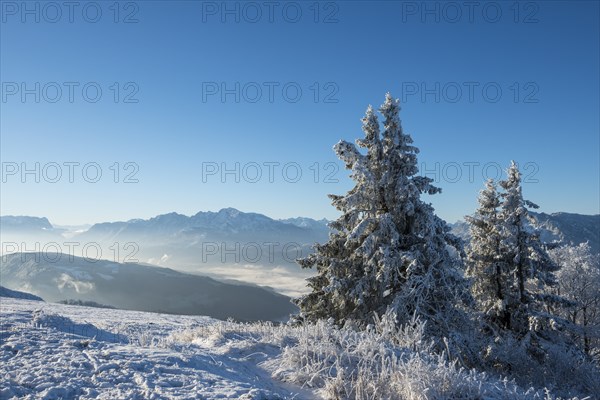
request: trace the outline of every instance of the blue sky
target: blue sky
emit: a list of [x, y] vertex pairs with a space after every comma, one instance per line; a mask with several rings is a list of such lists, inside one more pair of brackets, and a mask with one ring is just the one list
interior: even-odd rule
[[[301, 216], [334, 218], [337, 214], [325, 194], [343, 194], [352, 184], [331, 148], [340, 139], [352, 141], [362, 135], [360, 119], [369, 103], [379, 107], [387, 90], [402, 100], [402, 124], [420, 149], [420, 166], [444, 191], [429, 198], [441, 217], [452, 222], [475, 210], [477, 196], [486, 176], [494, 177], [514, 159], [523, 167], [525, 196], [549, 212], [561, 211], [594, 214], [600, 212], [599, 39], [599, 5], [595, 1], [481, 2], [470, 11], [462, 2], [351, 1], [337, 2], [242, 2], [146, 1], [118, 3], [118, 14], [113, 2], [80, 2], [71, 10], [57, 2], [1, 2], [0, 44], [2, 189], [0, 193], [0, 214], [46, 216], [57, 225], [146, 218], [172, 211], [187, 214], [227, 207], [262, 213], [275, 218]], [[40, 171], [22, 175], [23, 169], [35, 170], [38, 162]]]

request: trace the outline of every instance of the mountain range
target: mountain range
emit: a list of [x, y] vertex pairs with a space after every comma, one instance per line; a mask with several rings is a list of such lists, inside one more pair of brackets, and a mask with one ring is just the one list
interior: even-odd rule
[[[206, 242], [229, 242], [260, 243], [264, 242], [295, 243], [302, 245], [310, 245], [326, 241], [329, 234], [328, 219], [317, 220], [301, 217], [276, 220], [262, 214], [242, 212], [233, 208], [224, 208], [217, 212], [200, 212], [191, 216], [174, 213], [164, 214], [148, 219], [133, 219], [128, 221], [97, 223], [85, 230], [71, 232], [66, 228], [53, 226], [46, 217], [16, 216], [0, 216], [0, 233], [4, 236], [3, 241], [18, 236], [39, 236], [61, 240], [67, 235], [78, 240], [92, 240], [100, 242], [117, 242], [134, 241], [145, 244], [172, 244], [185, 241], [188, 246], [193, 246], [198, 240]], [[542, 229], [544, 241], [556, 240], [568, 243], [578, 244], [588, 240], [595, 251], [600, 251], [600, 214], [589, 215], [561, 212], [549, 214], [532, 212]], [[463, 238], [468, 239], [468, 225], [462, 220], [450, 224], [454, 233]]]
[[[72, 230], [54, 227], [46, 218], [6, 216], [0, 217], [0, 232], [3, 254], [25, 251], [44, 251], [44, 244], [57, 243], [59, 248], [49, 249], [85, 258], [90, 252], [98, 258], [142, 266], [164, 266], [186, 273], [211, 277], [226, 282], [239, 284], [240, 282], [263, 286], [268, 286], [285, 295], [295, 297], [307, 291], [305, 280], [315, 272], [300, 268], [294, 260], [310, 253], [314, 244], [326, 242], [329, 232], [328, 221], [301, 217], [278, 220], [256, 213], [247, 213], [231, 208], [225, 208], [217, 212], [200, 212], [191, 216], [174, 213], [160, 215], [153, 218], [94, 224], [86, 230]], [[577, 244], [588, 241], [593, 252], [600, 252], [600, 215], [584, 215], [560, 212], [551, 214], [534, 213], [542, 232], [542, 240]], [[468, 241], [469, 237], [468, 225], [462, 220], [450, 225], [454, 233]], [[65, 246], [67, 242], [79, 244], [72, 253]], [[86, 253], [82, 248], [94, 244]], [[99, 246], [100, 256], [94, 246]]]
[[317, 221], [307, 218], [293, 218], [285, 220], [275, 220], [262, 214], [241, 212], [233, 208], [224, 208], [217, 212], [200, 212], [190, 217], [176, 213], [172, 213], [161, 215], [147, 220], [136, 219], [125, 222], [101, 223], [93, 225], [89, 230], [81, 234], [80, 238], [90, 238], [108, 241], [124, 238], [143, 238], [163, 242], [167, 240], [178, 238], [209, 238], [216, 241], [221, 240], [231, 241], [236, 240], [254, 241], [267, 240], [279, 240], [283, 237], [287, 241], [292, 242], [307, 243], [317, 239], [327, 239], [327, 220]]
[[200, 212], [191, 216], [174, 213], [164, 214], [146, 220], [140, 219], [118, 222], [96, 223], [83, 232], [69, 232], [52, 226], [46, 218], [24, 217], [0, 217], [3, 253], [21, 251], [43, 251], [44, 244], [54, 242], [59, 244], [59, 251], [69, 254], [68, 243], [77, 243], [78, 247], [72, 254], [85, 258], [82, 247], [92, 245], [101, 249], [101, 258], [138, 263], [172, 267], [182, 271], [228, 279], [241, 280], [262, 285], [271, 285], [283, 293], [296, 296], [305, 290], [304, 279], [310, 275], [310, 271], [300, 271], [294, 259], [309, 255], [315, 242], [325, 242], [328, 237], [327, 219], [318, 221], [308, 218], [296, 218], [277, 220], [258, 213], [245, 213], [232, 208], [225, 208], [217, 212]]

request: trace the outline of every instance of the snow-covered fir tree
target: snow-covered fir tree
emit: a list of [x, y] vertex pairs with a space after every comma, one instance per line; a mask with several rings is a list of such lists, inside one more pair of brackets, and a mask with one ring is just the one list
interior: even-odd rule
[[480, 334], [477, 338], [480, 359], [484, 368], [525, 381], [545, 385], [568, 385], [573, 377], [584, 372], [597, 377], [597, 369], [574, 344], [569, 335], [574, 325], [560, 315], [560, 310], [570, 305], [569, 301], [559, 295], [556, 275], [559, 265], [550, 258], [548, 246], [540, 241], [535, 218], [529, 213], [528, 208], [538, 208], [535, 204], [523, 199], [520, 173], [514, 161], [507, 172], [507, 178], [499, 182], [500, 192], [491, 180], [487, 182], [479, 197], [479, 207], [472, 217], [467, 217], [472, 237], [466, 252], [467, 275], [471, 278], [471, 290], [476, 301], [477, 311], [473, 315], [480, 323]]
[[300, 320], [332, 319], [339, 325], [349, 322], [364, 326], [372, 322], [389, 310], [396, 313], [398, 324], [407, 323], [414, 314], [426, 321], [430, 332], [436, 335], [446, 334], [453, 318], [458, 315], [457, 305], [469, 295], [466, 282], [459, 270], [459, 262], [449, 251], [450, 245], [460, 249], [460, 241], [449, 233], [449, 228], [445, 222], [435, 215], [432, 206], [421, 199], [422, 193], [435, 194], [441, 190], [432, 185], [432, 179], [418, 175], [417, 158], [418, 148], [414, 147], [411, 136], [403, 132], [399, 117], [399, 102], [388, 93], [379, 111], [383, 117], [383, 132], [374, 109], [370, 105], [362, 121], [364, 138], [356, 141], [357, 145], [367, 150], [365, 155], [353, 144], [341, 141], [334, 146], [335, 152], [349, 170], [356, 185], [345, 195], [330, 195], [333, 205], [341, 212], [341, 216], [329, 225], [334, 229], [327, 243], [315, 246], [315, 253], [297, 261], [304, 268], [316, 267], [317, 275], [307, 280], [312, 292], [295, 301], [300, 308]]
[[524, 199], [522, 194], [521, 175], [516, 164], [512, 162], [507, 172], [507, 179], [499, 182], [504, 191], [501, 195], [501, 221], [500, 225], [502, 238], [501, 249], [503, 256], [503, 261], [507, 263], [506, 277], [508, 284], [502, 300], [507, 314], [504, 327], [519, 335], [525, 335], [532, 332], [537, 332], [556, 322], [556, 318], [546, 313], [549, 304], [561, 304], [562, 298], [552, 294], [550, 289], [558, 284], [555, 274], [559, 267], [550, 257], [546, 248], [539, 238], [539, 234], [535, 228], [536, 220], [528, 213], [528, 208], [539, 208], [536, 204]]
[[506, 309], [505, 297], [509, 290], [508, 283], [508, 265], [504, 258], [502, 246], [502, 230], [500, 225], [501, 219], [499, 213], [500, 200], [496, 183], [491, 179], [486, 182], [485, 187], [480, 193], [478, 200], [479, 206], [474, 215], [464, 217], [470, 226], [471, 240], [466, 249], [466, 257], [467, 275], [472, 279], [471, 286], [471, 291], [479, 309], [492, 324], [492, 329], [495, 325], [507, 329], [509, 322], [509, 314]]
[[555, 305], [568, 303], [551, 291], [557, 284], [555, 272], [560, 268], [550, 257], [544, 244], [540, 241], [535, 219], [529, 212], [528, 208], [539, 208], [535, 204], [523, 198], [520, 173], [514, 161], [507, 171], [507, 178], [499, 182], [502, 192], [498, 193], [496, 185], [489, 180], [479, 196], [479, 208], [473, 216], [466, 218], [470, 226], [472, 238], [467, 250], [467, 274], [472, 280], [471, 289], [479, 310], [486, 318], [486, 327], [496, 335], [502, 332], [509, 332], [517, 338], [530, 337], [555, 328], [560, 318], [548, 312], [552, 310]]

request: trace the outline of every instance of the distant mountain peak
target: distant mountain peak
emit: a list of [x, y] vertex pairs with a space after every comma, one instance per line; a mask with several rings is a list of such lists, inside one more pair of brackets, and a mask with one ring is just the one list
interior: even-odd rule
[[219, 213], [217, 214], [224, 214], [230, 217], [234, 217], [234, 218], [241, 214], [245, 214], [240, 211], [236, 209], [231, 207], [226, 207], [228, 208], [223, 208], [217, 212]]
[[22, 230], [42, 230], [49, 231], [54, 229], [53, 225], [49, 221], [46, 217], [22, 216], [17, 216], [8, 215], [4, 216], [0, 216], [0, 226], [3, 230], [7, 229]]

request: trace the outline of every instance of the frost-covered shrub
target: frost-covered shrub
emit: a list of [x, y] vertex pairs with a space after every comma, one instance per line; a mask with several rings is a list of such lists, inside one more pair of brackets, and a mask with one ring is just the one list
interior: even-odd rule
[[[484, 368], [495, 373], [513, 377], [521, 385], [529, 385], [534, 384], [538, 387], [547, 387], [552, 389], [552, 393], [566, 397], [571, 396], [575, 393], [591, 395], [600, 393], [600, 370], [587, 358], [579, 351], [568, 343], [539, 339], [535, 346], [531, 346], [529, 341], [536, 338], [532, 335], [518, 340], [509, 334], [504, 337], [497, 337], [486, 349]], [[539, 349], [538, 353], [532, 355], [532, 349]]]
[[574, 304], [569, 307], [558, 308], [558, 313], [574, 325], [571, 330], [571, 334], [574, 340], [584, 352], [594, 359], [600, 367], [600, 255], [592, 252], [588, 242], [576, 246], [566, 245], [551, 250], [550, 254], [555, 263], [562, 267], [557, 273], [559, 286], [555, 290]]
[[433, 343], [425, 337], [425, 322], [413, 317], [408, 324], [398, 326], [393, 312], [389, 311], [362, 331], [335, 325], [332, 320], [322, 320], [297, 326], [287, 324], [277, 325], [266, 323], [241, 324], [229, 322], [220, 322], [196, 329], [173, 333], [167, 340], [171, 346], [180, 346], [184, 343], [199, 344], [213, 348], [223, 348], [227, 351], [262, 348], [279, 349], [268, 359], [261, 362], [260, 366], [270, 372], [275, 378], [316, 390], [325, 399], [495, 399], [555, 399], [558, 394], [570, 399], [577, 395], [596, 393], [592, 382], [598, 378], [581, 363], [579, 368], [567, 371], [568, 366], [578, 365], [573, 360], [567, 359], [560, 349], [548, 349], [548, 369], [525, 361], [515, 343], [499, 343], [495, 348], [503, 364], [511, 363], [515, 365], [512, 374], [489, 367], [476, 369], [463, 367], [461, 360], [445, 352], [436, 352]]
[[316, 331], [306, 330], [308, 337], [298, 341], [296, 346], [284, 348], [281, 358], [268, 364], [275, 366], [273, 376], [287, 381], [319, 388], [322, 395], [328, 399], [509, 399], [533, 399], [553, 398], [541, 390], [523, 390], [513, 381], [491, 377], [484, 373], [460, 367], [458, 360], [450, 361], [447, 353], [436, 353], [432, 342], [425, 339], [423, 334], [425, 330], [424, 323], [416, 318], [411, 324], [399, 327], [388, 322], [395, 319], [388, 313], [378, 322], [365, 331], [359, 332], [330, 325], [325, 328], [322, 322], [312, 326], [322, 325]]

